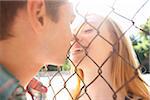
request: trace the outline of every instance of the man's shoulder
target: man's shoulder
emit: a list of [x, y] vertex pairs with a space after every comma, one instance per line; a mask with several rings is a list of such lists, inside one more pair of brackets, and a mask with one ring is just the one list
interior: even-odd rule
[[18, 85], [19, 81], [4, 67], [1, 63], [0, 65], [0, 81], [1, 79], [0, 84], [0, 98], [4, 100], [7, 100], [8, 98], [18, 86], [19, 84]]

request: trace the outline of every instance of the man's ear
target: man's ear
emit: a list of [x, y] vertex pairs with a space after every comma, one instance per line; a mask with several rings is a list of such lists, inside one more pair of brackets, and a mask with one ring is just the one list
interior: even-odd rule
[[46, 23], [45, 18], [46, 20], [46, 11], [45, 4], [44, 0], [28, 0], [27, 5], [27, 11], [29, 18], [30, 23], [33, 29], [36, 33], [41, 32], [44, 27]]

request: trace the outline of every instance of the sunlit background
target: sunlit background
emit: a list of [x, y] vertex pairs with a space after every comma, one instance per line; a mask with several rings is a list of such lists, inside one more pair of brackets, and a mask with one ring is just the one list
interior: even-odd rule
[[[99, 14], [99, 15], [104, 17], [108, 15], [112, 9], [112, 5], [114, 10], [114, 11], [123, 16], [129, 19], [135, 20], [134, 21], [136, 26], [139, 26], [145, 22], [150, 15], [150, 1], [148, 0], [69, 0], [73, 5], [75, 9], [74, 8], [75, 12], [77, 11], [84, 16], [88, 13], [94, 13]], [[121, 26], [122, 30], [126, 30], [132, 23], [125, 19], [120, 17], [115, 14], [111, 13], [109, 16], [116, 22]], [[73, 25], [74, 26], [78, 25], [78, 22], [85, 20], [79, 16], [77, 13], [77, 17]], [[132, 34], [136, 32], [137, 31], [136, 29], [132, 29], [132, 32], [129, 33]], [[143, 6], [144, 4], [144, 8]], [[141, 8], [142, 6], [142, 10]]]

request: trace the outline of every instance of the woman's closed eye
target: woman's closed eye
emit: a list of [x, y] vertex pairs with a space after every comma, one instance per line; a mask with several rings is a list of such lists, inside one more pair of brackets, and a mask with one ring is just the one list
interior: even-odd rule
[[83, 32], [87, 34], [90, 33], [91, 33], [95, 30], [91, 28], [88, 29], [85, 29]]

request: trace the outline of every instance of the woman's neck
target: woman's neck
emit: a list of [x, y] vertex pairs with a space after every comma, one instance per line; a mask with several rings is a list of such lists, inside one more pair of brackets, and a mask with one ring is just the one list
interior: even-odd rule
[[[111, 88], [115, 89], [114, 88], [112, 85], [111, 70], [111, 61], [107, 61], [107, 63], [106, 63], [100, 68], [96, 65], [90, 61], [87, 60], [87, 62], [82, 63], [81, 66], [80, 66], [84, 73], [84, 81], [87, 87], [87, 92], [91, 98], [93, 100], [110, 100], [114, 99], [112, 97], [114, 93], [112, 92], [115, 91], [111, 89]], [[87, 95], [84, 95], [84, 97], [86, 98], [88, 97], [85, 97]], [[84, 94], [84, 91], [83, 92]]]

